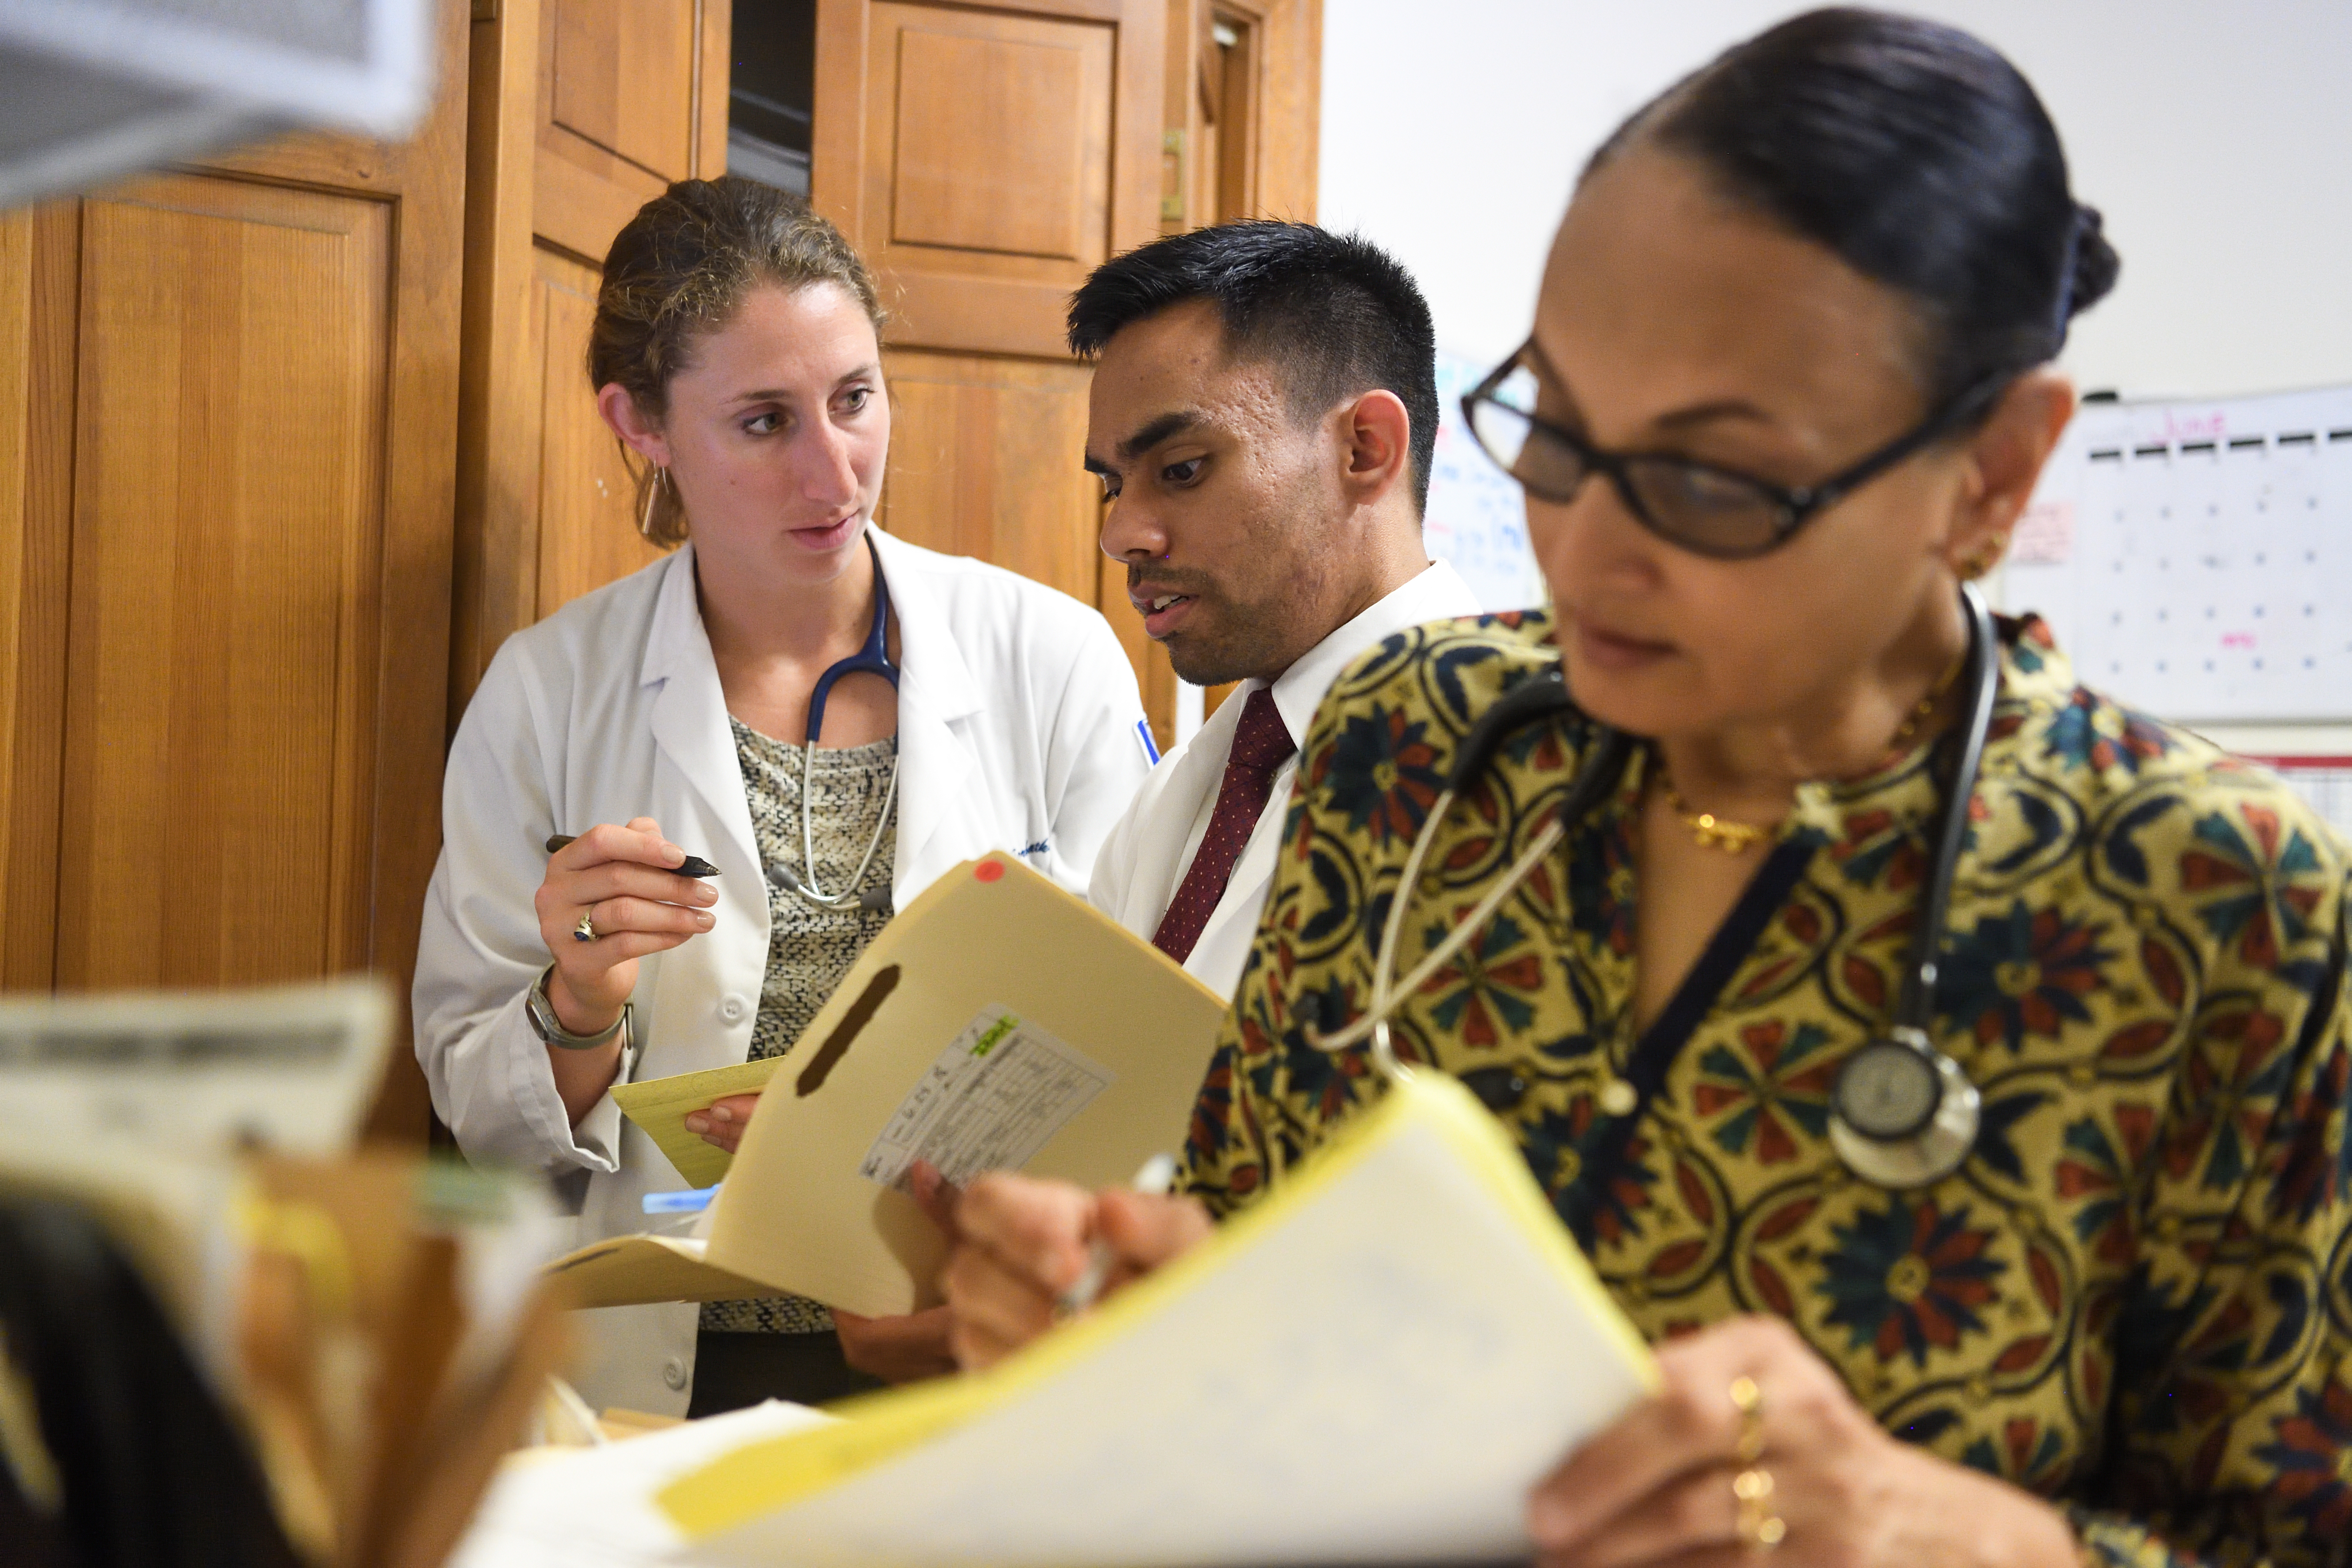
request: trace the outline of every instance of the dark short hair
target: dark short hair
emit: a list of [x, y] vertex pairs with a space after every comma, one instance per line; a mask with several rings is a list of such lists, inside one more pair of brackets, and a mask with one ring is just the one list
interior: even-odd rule
[[2121, 266], [2096, 210], [2075, 201], [2058, 133], [2031, 84], [2004, 56], [1967, 32], [1922, 19], [1855, 7], [1805, 13], [1734, 47], [1633, 115], [1592, 157], [1586, 177], [1629, 148], [1646, 145], [1695, 159], [1730, 199], [1832, 250], [1857, 271], [1909, 297], [1927, 328], [1923, 381], [1932, 402], [1950, 397], [1981, 380], [2050, 361], [2064, 343], [2069, 320], [2112, 289]]
[[1299, 223], [1253, 219], [1202, 228], [1154, 241], [1099, 266], [1070, 299], [1068, 344], [1079, 357], [1096, 358], [1119, 329], [1194, 298], [1214, 300], [1230, 354], [1274, 363], [1283, 378], [1294, 418], [1313, 421], [1344, 400], [1378, 388], [1395, 394], [1408, 411], [1415, 510], [1425, 510], [1438, 420], [1433, 321], [1427, 302], [1408, 270], [1368, 240]]

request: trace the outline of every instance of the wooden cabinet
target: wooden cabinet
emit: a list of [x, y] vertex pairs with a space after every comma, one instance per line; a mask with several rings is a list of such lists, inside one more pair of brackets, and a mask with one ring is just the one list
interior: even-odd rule
[[[464, 74], [460, 55], [419, 138], [399, 147], [312, 137], [0, 217], [0, 982], [17, 989], [207, 985], [298, 979], [372, 967], [404, 984], [437, 837], [457, 392]], [[422, 1087], [411, 1072], [382, 1108], [388, 1123], [422, 1127]], [[444, 47], [461, 46], [463, 6], [444, 15]]]
[[[652, 557], [635, 529], [629, 473], [596, 414], [583, 363], [602, 257], [621, 225], [674, 178], [719, 173], [726, 154], [727, 0], [447, 0], [441, 14], [442, 95], [416, 139], [396, 146], [306, 137], [0, 217], [0, 984], [19, 989], [237, 984], [374, 968], [405, 991], [436, 830], [445, 736], [505, 636]], [[813, 198], [878, 266], [894, 321], [885, 345], [898, 421], [882, 506], [886, 524], [914, 542], [993, 561], [1102, 605], [1133, 652], [1164, 735], [1175, 682], [1124, 603], [1123, 574], [1098, 554], [1099, 489], [1081, 468], [1088, 374], [1062, 347], [1066, 296], [1096, 265], [1161, 231], [1171, 18], [1199, 48], [1199, 0], [1010, 0], [983, 9], [928, 0], [819, 0]], [[1242, 66], [1222, 55], [1221, 104], [1249, 95], [1247, 210], [1311, 213], [1317, 0], [1217, 3], [1257, 40]], [[399, 1052], [377, 1125], [413, 1135], [425, 1124], [422, 1079]]]
[[613, 437], [597, 415], [584, 362], [602, 261], [614, 237], [643, 204], [676, 180], [721, 173], [725, 156], [729, 16], [726, 0], [502, 0], [471, 26], [471, 129], [467, 153], [464, 371], [460, 407], [451, 724], [503, 638], [582, 594], [635, 570], [659, 553], [636, 534], [632, 480]]

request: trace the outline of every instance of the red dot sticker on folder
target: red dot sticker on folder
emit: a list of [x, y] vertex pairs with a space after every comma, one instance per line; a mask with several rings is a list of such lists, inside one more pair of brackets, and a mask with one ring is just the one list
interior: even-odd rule
[[975, 868], [974, 875], [976, 879], [985, 883], [992, 883], [1002, 879], [1004, 874], [1004, 865], [996, 859], [983, 859]]

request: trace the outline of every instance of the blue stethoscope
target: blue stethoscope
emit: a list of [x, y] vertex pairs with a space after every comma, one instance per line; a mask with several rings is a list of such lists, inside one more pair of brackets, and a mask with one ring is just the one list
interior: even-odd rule
[[[1976, 1141], [1981, 1117], [1979, 1092], [1955, 1060], [1936, 1047], [1929, 1032], [1952, 884], [1968, 836], [1969, 805], [1998, 698], [2000, 673], [1996, 630], [1987, 601], [1972, 584], [1960, 589], [1969, 637], [1966, 720], [1938, 752], [1950, 760], [1933, 854], [1893, 1021], [1844, 1062], [1832, 1089], [1829, 1139], [1842, 1162], [1857, 1175], [1882, 1186], [1910, 1189], [1938, 1180], [1960, 1166]], [[1596, 725], [1594, 741], [1565, 801], [1502, 877], [1402, 981], [1397, 980], [1397, 954], [1409, 900], [1443, 818], [1513, 731], [1578, 712], [1557, 666], [1515, 688], [1472, 728], [1406, 858], [1375, 956], [1368, 1011], [1344, 1028], [1327, 1034], [1309, 1028], [1308, 1043], [1330, 1052], [1370, 1039], [1373, 1064], [1390, 1079], [1409, 1076], [1391, 1039], [1390, 1017], [1462, 950], [1580, 821], [1614, 793], [1636, 743], [1622, 732]]]
[[814, 862], [810, 797], [814, 757], [828, 698], [837, 679], [851, 674], [871, 674], [886, 679], [897, 691], [901, 670], [888, 657], [887, 638], [890, 595], [871, 536], [866, 541], [874, 564], [875, 610], [867, 638], [856, 653], [830, 666], [818, 679], [812, 692], [804, 732], [799, 789], [803, 855], [803, 868], [797, 872], [780, 860], [770, 868], [776, 883], [814, 907], [836, 910], [856, 906], [873, 913], [887, 910], [891, 894], [887, 886], [856, 891], [865, 880], [890, 820], [903, 757], [895, 756], [883, 805], [868, 844], [846, 889], [828, 895], [818, 884]]

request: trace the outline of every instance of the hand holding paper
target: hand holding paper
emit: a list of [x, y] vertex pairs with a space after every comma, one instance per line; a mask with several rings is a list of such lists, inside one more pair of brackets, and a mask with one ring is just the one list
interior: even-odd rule
[[702, 1137], [704, 1142], [731, 1156], [735, 1152], [760, 1097], [754, 1092], [720, 1097], [702, 1111], [688, 1113], [683, 1123], [686, 1131]]
[[[756, 1097], [774, 1074], [782, 1058], [770, 1058], [731, 1066], [614, 1087], [610, 1093], [624, 1114], [653, 1140], [690, 1186], [702, 1189], [720, 1182], [728, 1173], [734, 1150], [714, 1145], [688, 1125], [688, 1117], [701, 1114], [719, 1100]], [[739, 1141], [747, 1120], [737, 1127], [735, 1137]]]
[[[856, 1402], [837, 1427], [746, 1444], [662, 1488], [658, 1500], [695, 1562], [842, 1568], [892, 1562], [1040, 1568], [1081, 1561], [1108, 1568], [1323, 1562], [1463, 1562], [1528, 1558], [1529, 1489], [1657, 1385], [1650, 1355], [1586, 1264], [1492, 1115], [1454, 1081], [1438, 1076], [1396, 1087], [1265, 1199], [1176, 1258], [992, 1369]], [[1036, 1258], [1020, 1237], [1025, 1220], [1049, 1219], [1059, 1254], [1015, 1299], [1037, 1307], [1083, 1267], [1088, 1227], [1140, 1201], [999, 1175], [975, 1182], [963, 1205], [968, 1226], [1013, 1222], [995, 1239], [1014, 1258]]]

